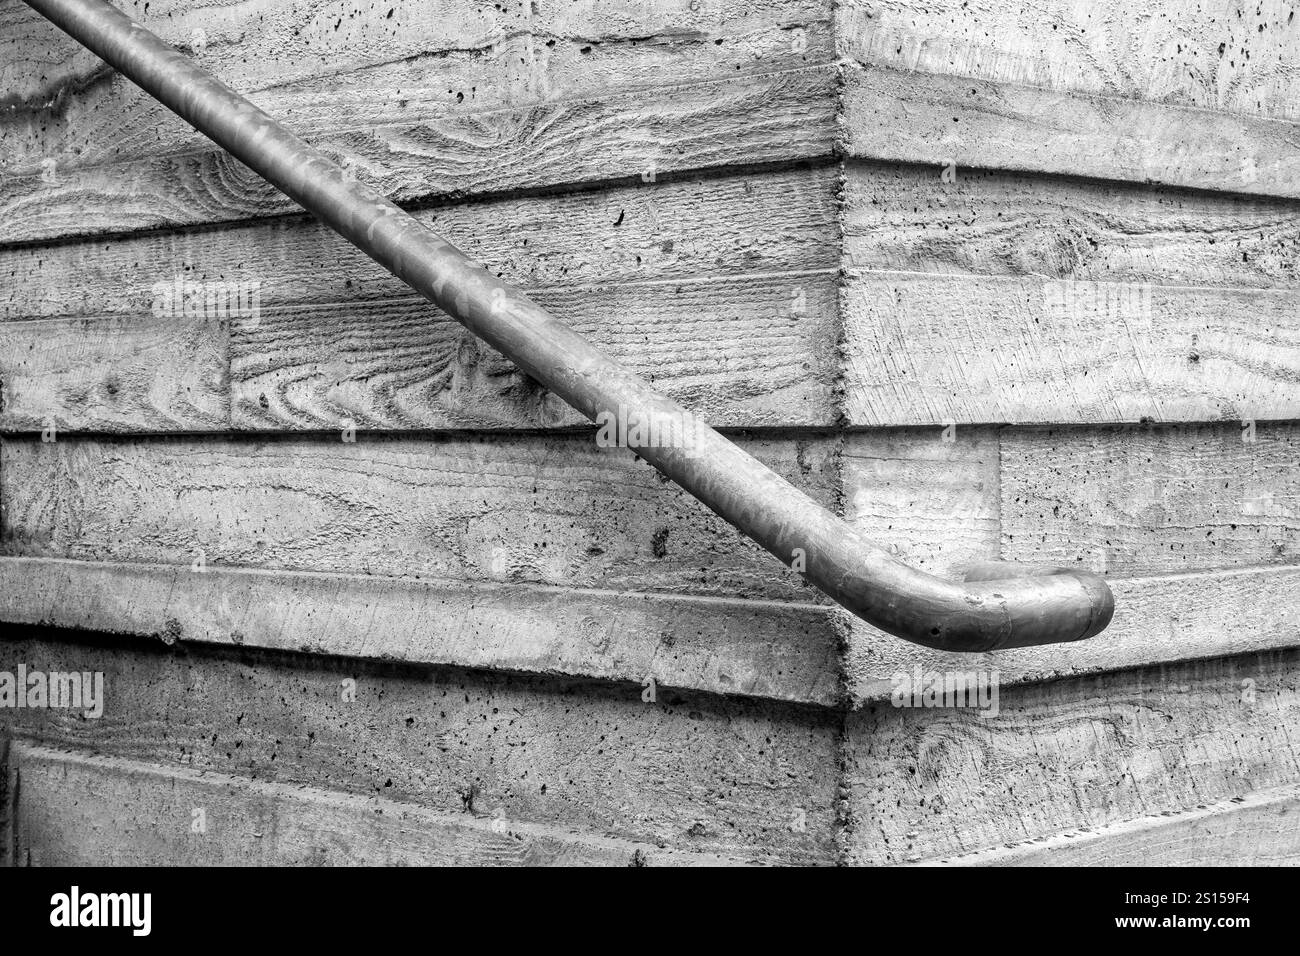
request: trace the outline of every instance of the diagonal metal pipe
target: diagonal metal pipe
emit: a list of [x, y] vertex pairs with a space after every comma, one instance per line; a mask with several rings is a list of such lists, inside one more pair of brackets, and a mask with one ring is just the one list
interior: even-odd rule
[[1113, 614], [1113, 596], [1102, 578], [1085, 571], [1019, 565], [1003, 574], [986, 564], [974, 569], [964, 583], [952, 582], [912, 569], [876, 547], [858, 532], [670, 399], [661, 395], [517, 290], [504, 283], [371, 188], [350, 180], [339, 166], [104, 0], [25, 0], [35, 9], [413, 288], [455, 318], [592, 421], [613, 441], [633, 446], [636, 453], [846, 608], [879, 628], [915, 643], [946, 650], [974, 652], [1085, 639], [1105, 629]]

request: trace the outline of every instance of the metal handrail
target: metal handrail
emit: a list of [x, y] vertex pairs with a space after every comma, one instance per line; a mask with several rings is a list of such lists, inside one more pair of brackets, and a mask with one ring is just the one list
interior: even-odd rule
[[[1113, 614], [1113, 596], [1102, 578], [1082, 570], [1019, 568], [993, 580], [986, 565], [958, 584], [912, 569], [871, 544], [866, 537], [596, 348], [521, 293], [463, 254], [376, 191], [349, 178], [339, 166], [105, 0], [25, 0], [35, 9], [489, 344], [592, 421], [616, 424], [617, 438], [634, 447], [636, 453], [842, 605], [875, 626], [915, 643], [947, 650], [972, 652], [1085, 639], [1105, 629]], [[673, 437], [671, 441], [650, 441], [634, 427], [638, 423]]]

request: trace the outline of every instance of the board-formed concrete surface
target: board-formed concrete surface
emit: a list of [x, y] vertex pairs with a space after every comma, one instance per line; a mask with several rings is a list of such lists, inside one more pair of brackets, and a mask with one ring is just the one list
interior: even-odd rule
[[[994, 558], [1079, 566], [1105, 574], [1117, 598], [1115, 623], [1092, 641], [962, 657], [909, 645], [856, 621], [626, 450], [600, 448], [571, 409], [16, 0], [0, 0], [0, 621], [0, 851], [8, 863], [959, 864], [1292, 863], [1297, 681], [1300, 662], [1300, 26], [1287, 3], [993, 4], [787, 0], [636, 0], [498, 5], [442, 0], [121, 3], [125, 10], [543, 304], [905, 561], [942, 575]], [[998, 711], [896, 705], [901, 674], [997, 673]], [[2, 680], [19, 670], [103, 675], [104, 715], [8, 700]]]

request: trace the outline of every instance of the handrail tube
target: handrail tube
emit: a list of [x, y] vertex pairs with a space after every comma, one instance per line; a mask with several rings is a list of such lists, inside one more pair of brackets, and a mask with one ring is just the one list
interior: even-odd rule
[[940, 649], [973, 652], [1085, 639], [1103, 630], [1113, 614], [1113, 597], [1104, 580], [1088, 571], [1074, 570], [954, 583], [911, 568], [871, 544], [865, 536], [580, 337], [573, 330], [434, 233], [375, 190], [348, 177], [337, 164], [104, 0], [25, 0], [28, 4], [488, 343], [592, 421], [624, 414], [624, 420], [691, 423], [691, 440], [637, 445], [636, 453], [842, 605], [879, 628], [915, 643]]

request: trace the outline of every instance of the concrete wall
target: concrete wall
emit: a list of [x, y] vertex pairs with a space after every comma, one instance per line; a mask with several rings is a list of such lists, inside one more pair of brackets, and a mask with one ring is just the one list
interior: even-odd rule
[[[1300, 152], [1300, 28], [1286, 3], [1039, 3], [985, 11], [963, 3], [646, 0], [492, 5], [455, 0], [123, 4], [130, 13], [540, 301], [917, 567], [948, 575], [988, 557], [1082, 565], [1107, 574], [1118, 600], [1112, 628], [1089, 643], [959, 657], [904, 644], [850, 618], [631, 454], [598, 448], [572, 411], [14, 0], [0, 0], [0, 619], [15, 623], [0, 668], [103, 673], [106, 710], [97, 720], [58, 708], [1, 708], [0, 852], [12, 862], [599, 862], [603, 863], [1294, 862], [1300, 842], [1284, 824], [1300, 775], [1291, 740], [1300, 722]], [[896, 674], [997, 669], [1000, 713], [892, 706]], [[177, 311], [165, 299], [179, 281], [219, 306]]]

